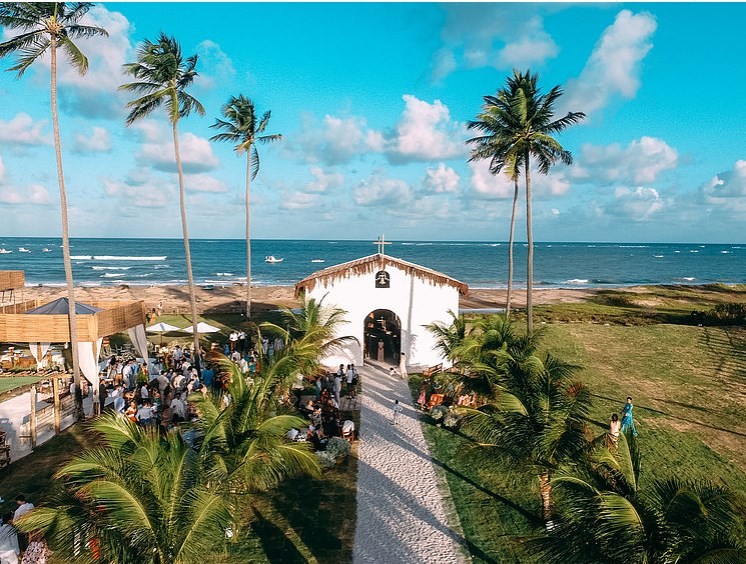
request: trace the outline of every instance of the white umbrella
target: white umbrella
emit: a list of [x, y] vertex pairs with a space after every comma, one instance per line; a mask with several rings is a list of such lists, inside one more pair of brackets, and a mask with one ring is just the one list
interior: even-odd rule
[[146, 328], [146, 332], [156, 333], [160, 333], [178, 331], [182, 331], [182, 329], [166, 323], [161, 322]]
[[[197, 330], [198, 334], [213, 333], [220, 332], [220, 329], [204, 322], [199, 322], [197, 325]], [[195, 328], [191, 325], [184, 329], [183, 330], [184, 332], [193, 333]]]
[[182, 331], [182, 329], [166, 323], [161, 322], [146, 328], [146, 331], [152, 333], [159, 333], [161, 336], [161, 346], [163, 343], [163, 333], [168, 332], [178, 331]]

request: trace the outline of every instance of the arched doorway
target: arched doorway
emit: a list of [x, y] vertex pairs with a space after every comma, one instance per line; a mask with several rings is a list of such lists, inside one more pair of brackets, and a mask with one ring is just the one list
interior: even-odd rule
[[378, 309], [369, 313], [364, 320], [364, 335], [365, 357], [374, 360], [378, 359], [379, 342], [383, 344], [383, 361], [393, 364], [398, 364], [401, 347], [401, 322], [399, 318], [394, 312], [384, 309]]

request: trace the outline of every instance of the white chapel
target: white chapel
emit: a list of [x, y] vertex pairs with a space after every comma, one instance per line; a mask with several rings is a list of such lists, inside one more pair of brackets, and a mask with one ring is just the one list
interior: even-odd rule
[[384, 254], [380, 244], [378, 253], [318, 271], [297, 283], [295, 289], [296, 295], [304, 293], [307, 299], [323, 300], [323, 306], [339, 308], [345, 311], [345, 321], [338, 328], [336, 337], [354, 337], [351, 344], [330, 353], [322, 362], [330, 367], [351, 363], [362, 365], [365, 358], [380, 358], [391, 364], [399, 364], [400, 353], [404, 353], [406, 365], [412, 367], [424, 367], [434, 365], [445, 361], [435, 346], [435, 338], [425, 327], [434, 322], [449, 324], [453, 321], [449, 311], [459, 312], [459, 296], [468, 292], [467, 285], [442, 273]]

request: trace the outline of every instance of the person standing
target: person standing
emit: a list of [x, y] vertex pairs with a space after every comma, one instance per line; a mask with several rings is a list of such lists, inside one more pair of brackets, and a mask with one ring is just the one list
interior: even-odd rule
[[[15, 523], [20, 517], [34, 509], [34, 505], [26, 500], [25, 496], [22, 493], [16, 496], [15, 500], [18, 506], [15, 511], [12, 519]], [[28, 544], [28, 535], [22, 533], [18, 535], [18, 542], [21, 553], [25, 550]]]
[[611, 417], [609, 429], [609, 436], [611, 445], [615, 448], [618, 446], [619, 437], [621, 429], [621, 423], [619, 420], [617, 413], [613, 413]]
[[349, 399], [353, 399], [355, 395], [354, 384], [355, 376], [355, 372], [354, 368], [351, 364], [347, 366], [346, 374], [346, 378], [347, 398]]
[[2, 526], [0, 526], [0, 563], [17, 564], [20, 552], [19, 539], [16, 529], [10, 524], [13, 519], [13, 513], [9, 512], [2, 516]]
[[399, 417], [400, 413], [404, 410], [400, 404], [398, 399], [394, 401], [393, 412], [393, 417], [392, 424], [396, 425], [398, 422]]
[[426, 386], [424, 380], [421, 384], [418, 397], [417, 402], [421, 409], [424, 409], [426, 404]]
[[336, 398], [337, 406], [341, 405], [341, 398], [342, 378], [342, 374], [344, 371], [343, 365], [340, 365], [340, 370], [335, 374], [333, 386], [333, 390], [335, 398]]
[[628, 396], [625, 404], [622, 411], [621, 433], [625, 433], [627, 429], [631, 429], [633, 436], [637, 436], [637, 432], [635, 426], [632, 413], [633, 408], [632, 397]]
[[384, 345], [383, 340], [379, 339], [378, 341], [377, 348], [377, 361], [380, 362], [384, 362]]
[[407, 380], [408, 376], [406, 365], [406, 356], [404, 352], [400, 353], [399, 365], [399, 369], [400, 375], [403, 380]]
[[106, 386], [102, 378], [99, 383], [98, 395], [99, 405], [100, 403], [99, 410], [99, 414], [103, 414], [105, 407], [106, 401], [108, 394]]
[[232, 331], [229, 336], [230, 348], [231, 352], [235, 351], [236, 349], [237, 344], [238, 340], [238, 334], [236, 331]]

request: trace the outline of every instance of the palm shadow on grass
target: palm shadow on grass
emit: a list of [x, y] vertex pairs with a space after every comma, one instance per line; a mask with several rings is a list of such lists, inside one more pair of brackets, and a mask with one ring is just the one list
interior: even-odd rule
[[286, 564], [305, 564], [307, 561], [283, 531], [268, 519], [254, 506], [253, 511], [256, 517], [252, 522], [250, 527], [253, 534], [259, 539], [263, 549], [269, 561]]

